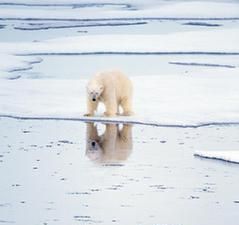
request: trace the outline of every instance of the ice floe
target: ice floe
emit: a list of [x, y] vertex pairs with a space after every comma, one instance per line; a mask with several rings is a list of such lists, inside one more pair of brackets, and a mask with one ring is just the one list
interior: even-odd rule
[[104, 107], [101, 106], [97, 116], [92, 118], [87, 118], [83, 116], [86, 110], [85, 104], [86, 100], [85, 92], [86, 80], [80, 80], [33, 79], [1, 80], [0, 85], [0, 116], [6, 116], [24, 118], [72, 119], [73, 120], [86, 120], [122, 122], [128, 122], [154, 125], [177, 126], [190, 126], [194, 127], [211, 124], [239, 123], [239, 91], [238, 86], [239, 78], [237, 75], [238, 71], [228, 74], [222, 72], [209, 75], [205, 74], [198, 76], [179, 75], [132, 77], [135, 91], [134, 102], [135, 116], [129, 117], [119, 117], [109, 118], [103, 117]]
[[[202, 74], [184, 75], [180, 74], [148, 76], [132, 78], [135, 86], [135, 107], [136, 115], [130, 118], [118, 117], [112, 119], [101, 117], [104, 108], [101, 108], [98, 116], [90, 119], [109, 121], [124, 121], [155, 125], [186, 126], [196, 126], [210, 124], [239, 123], [239, 114], [238, 67], [224, 63], [190, 62], [180, 61], [168, 61], [178, 65], [215, 67], [209, 73], [206, 69]], [[161, 34], [146, 33], [142, 34], [123, 34], [83, 35], [64, 37], [41, 41], [27, 42], [0, 42], [0, 77], [6, 77], [14, 79], [13, 71], [26, 70], [32, 68], [32, 64], [42, 61], [38, 57], [42, 55], [74, 55], [96, 54], [147, 55], [151, 54], [172, 55], [239, 55], [239, 29], [235, 27], [219, 27], [208, 30], [177, 32]], [[235, 2], [188, 1], [184, 2], [173, 1], [169, 2], [152, 0], [146, 2], [141, 0], [128, 2], [120, 0], [115, 3], [108, 1], [68, 1], [64, 0], [36, 1], [8, 0], [4, 1], [0, 0], [0, 17], [3, 22], [11, 20], [24, 21], [14, 25], [16, 29], [38, 29], [59, 28], [63, 25], [74, 26], [70, 21], [79, 22], [79, 25], [115, 25], [125, 23], [145, 23], [145, 19], [160, 20], [175, 20], [198, 21], [197, 25], [207, 25], [212, 20], [214, 25], [216, 20], [231, 20], [235, 21], [239, 19], [239, 4]], [[2, 79], [0, 83], [0, 115], [27, 118], [77, 119], [87, 120], [82, 116], [85, 111], [85, 80], [64, 80], [54, 79], [30, 80], [24, 79], [8, 80]], [[208, 22], [202, 24], [202, 20]], [[57, 24], [57, 20], [62, 22]]]

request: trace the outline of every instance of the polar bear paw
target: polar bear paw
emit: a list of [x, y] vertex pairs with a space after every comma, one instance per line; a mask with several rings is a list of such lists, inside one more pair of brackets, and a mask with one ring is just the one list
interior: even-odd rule
[[94, 115], [93, 114], [89, 113], [84, 114], [85, 117], [89, 117]]
[[124, 111], [122, 115], [125, 116], [130, 116], [134, 115], [134, 113], [130, 111], [126, 111], [125, 113]]
[[108, 112], [104, 112], [104, 116], [108, 117], [112, 117], [117, 115], [114, 113]]

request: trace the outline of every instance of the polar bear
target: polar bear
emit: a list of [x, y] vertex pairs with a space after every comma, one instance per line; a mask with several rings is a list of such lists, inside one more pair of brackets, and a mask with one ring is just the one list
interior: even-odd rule
[[120, 105], [123, 110], [122, 116], [129, 116], [133, 114], [132, 109], [132, 102], [133, 88], [130, 79], [125, 76], [122, 72], [118, 71], [110, 71], [108, 72], [102, 72], [97, 74], [88, 82], [87, 89], [87, 112], [84, 116], [93, 116], [95, 111], [96, 111], [98, 106], [99, 102], [103, 102], [105, 106], [106, 111], [105, 111], [104, 115], [110, 117], [120, 113]]
[[103, 134], [99, 136], [97, 125], [93, 123], [87, 123], [86, 136], [86, 156], [93, 161], [101, 163], [113, 163], [125, 161], [129, 156], [131, 152], [133, 147], [132, 134], [132, 125], [128, 124], [123, 124], [122, 128], [117, 124], [105, 124], [105, 130]]

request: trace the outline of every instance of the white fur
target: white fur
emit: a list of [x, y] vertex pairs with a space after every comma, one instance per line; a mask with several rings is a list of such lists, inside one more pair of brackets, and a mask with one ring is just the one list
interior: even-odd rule
[[126, 124], [120, 129], [119, 125], [113, 124], [106, 124], [105, 132], [101, 135], [98, 134], [98, 130], [96, 125], [92, 123], [88, 123], [86, 133], [86, 154], [91, 160], [99, 162], [117, 162], [126, 160], [129, 156], [131, 152], [133, 147], [132, 138], [132, 125]]
[[96, 74], [89, 82], [87, 86], [87, 112], [84, 116], [93, 116], [98, 106], [99, 102], [103, 102], [105, 106], [106, 110], [104, 114], [107, 116], [114, 116], [120, 113], [120, 105], [123, 110], [123, 115], [128, 116], [133, 114], [132, 109], [132, 100], [133, 90], [131, 81], [124, 74], [119, 71], [111, 71], [109, 72], [104, 72]]

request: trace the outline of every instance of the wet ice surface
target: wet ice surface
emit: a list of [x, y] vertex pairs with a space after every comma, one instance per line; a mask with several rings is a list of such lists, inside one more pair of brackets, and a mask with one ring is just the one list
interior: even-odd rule
[[238, 213], [239, 207], [238, 200], [238, 165], [202, 159], [192, 156], [195, 150], [226, 150], [230, 145], [230, 150], [239, 150], [238, 126], [212, 126], [195, 129], [191, 128], [174, 128], [122, 125], [86, 124], [82, 122], [0, 119], [0, 175], [1, 179], [0, 194], [0, 223], [27, 224], [143, 224], [192, 224], [197, 225], [214, 223], [219, 225], [232, 224], [239, 219]]

